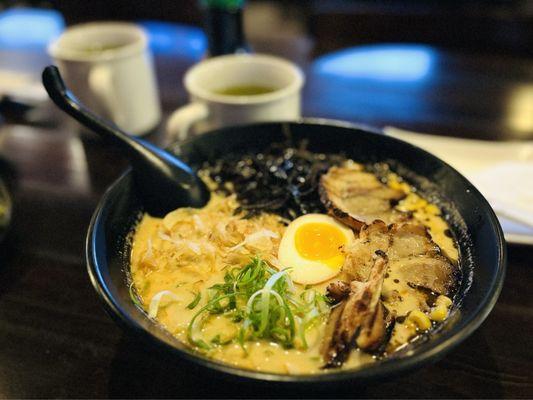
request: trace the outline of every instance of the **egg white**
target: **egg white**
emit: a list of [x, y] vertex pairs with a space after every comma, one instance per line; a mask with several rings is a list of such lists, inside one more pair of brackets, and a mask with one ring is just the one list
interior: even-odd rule
[[333, 278], [340, 272], [342, 265], [337, 268], [329, 266], [320, 260], [310, 260], [303, 257], [298, 253], [295, 243], [295, 235], [298, 229], [304, 225], [312, 223], [323, 223], [332, 226], [340, 232], [345, 238], [346, 246], [354, 240], [354, 235], [353, 231], [340, 223], [330, 216], [323, 214], [307, 214], [296, 219], [289, 224], [280, 242], [278, 253], [278, 260], [283, 268], [290, 268], [289, 273], [294, 282], [302, 284], [316, 284]]

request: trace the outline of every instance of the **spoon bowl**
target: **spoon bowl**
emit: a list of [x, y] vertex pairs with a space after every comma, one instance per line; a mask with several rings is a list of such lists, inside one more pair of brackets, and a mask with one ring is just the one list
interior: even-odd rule
[[89, 110], [78, 101], [67, 88], [56, 66], [47, 66], [42, 73], [43, 84], [51, 100], [62, 110], [86, 127], [114, 145], [123, 150], [132, 167], [135, 187], [141, 198], [146, 211], [153, 216], [160, 217], [179, 207], [203, 207], [209, 199], [210, 195], [208, 188], [190, 167], [173, 155], [141, 139], [129, 135], [112, 123], [99, 117]]

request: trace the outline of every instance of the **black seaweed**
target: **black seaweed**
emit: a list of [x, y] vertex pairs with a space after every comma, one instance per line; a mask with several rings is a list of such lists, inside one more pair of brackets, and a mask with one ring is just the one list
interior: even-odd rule
[[265, 151], [258, 153], [228, 154], [214, 161], [204, 163], [202, 168], [208, 171], [211, 179], [218, 184], [217, 190], [225, 194], [230, 193], [224, 183], [231, 182], [241, 206], [237, 211], [244, 211], [249, 218], [264, 212], [275, 213], [291, 220], [301, 215], [312, 213], [322, 213], [326, 211], [319, 198], [318, 189], [320, 178], [331, 166], [338, 165], [347, 160], [342, 154], [332, 154], [314, 153], [306, 150], [305, 143], [297, 148], [280, 143], [276, 143], [268, 147]]

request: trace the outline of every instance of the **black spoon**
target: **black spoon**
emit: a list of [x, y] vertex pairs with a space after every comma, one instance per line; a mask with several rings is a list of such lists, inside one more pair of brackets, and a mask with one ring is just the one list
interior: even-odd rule
[[155, 216], [162, 216], [178, 207], [200, 207], [206, 204], [210, 196], [209, 191], [203, 182], [190, 167], [171, 154], [147, 142], [129, 135], [113, 124], [97, 116], [82, 105], [78, 101], [67, 88], [56, 66], [47, 66], [42, 73], [43, 84], [49, 96], [56, 105], [83, 125], [122, 149], [132, 165], [136, 187], [147, 212]]

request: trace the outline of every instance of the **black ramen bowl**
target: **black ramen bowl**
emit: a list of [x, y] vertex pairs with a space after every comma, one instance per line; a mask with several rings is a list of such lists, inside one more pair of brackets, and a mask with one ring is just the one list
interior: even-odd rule
[[439, 205], [459, 245], [463, 272], [450, 317], [438, 328], [394, 355], [356, 369], [331, 370], [326, 373], [309, 375], [291, 375], [257, 372], [226, 365], [196, 352], [170, 335], [132, 302], [129, 291], [129, 261], [132, 232], [143, 210], [133, 182], [131, 172], [127, 172], [110, 187], [103, 197], [93, 216], [87, 236], [87, 256], [88, 270], [93, 284], [110, 314], [129, 331], [139, 335], [178, 357], [190, 360], [204, 367], [230, 374], [253, 379], [292, 382], [315, 382], [335, 380], [372, 380], [404, 372], [436, 360], [456, 346], [478, 328], [494, 306], [502, 286], [506, 262], [505, 242], [501, 228], [493, 211], [487, 202], [473, 185], [451, 167], [436, 157], [412, 145], [360, 126], [315, 120], [291, 123], [264, 123], [217, 130], [194, 138], [184, 143], [172, 146], [171, 150], [193, 165], [232, 152], [259, 151], [274, 142], [288, 141], [296, 145], [306, 140], [308, 150], [324, 153], [342, 153], [358, 162], [367, 163], [385, 162], [431, 201]]

